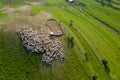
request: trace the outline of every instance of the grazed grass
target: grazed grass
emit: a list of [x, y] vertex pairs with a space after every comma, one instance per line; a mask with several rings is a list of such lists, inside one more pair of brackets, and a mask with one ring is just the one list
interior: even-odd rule
[[0, 19], [8, 18], [8, 14], [3, 12], [0, 12]]
[[[65, 35], [63, 36], [61, 40], [63, 41], [65, 49], [65, 61], [62, 65], [56, 62], [54, 63], [52, 69], [48, 69], [41, 66], [41, 56], [43, 55], [36, 55], [26, 54], [26, 53], [21, 45], [21, 42], [18, 36], [13, 32], [5, 32], [2, 30], [0, 30], [0, 66], [0, 79], [6, 80], [8, 79], [17, 80], [15, 79], [26, 80], [92, 80], [93, 75], [97, 75], [98, 80], [105, 80], [120, 79], [120, 70], [119, 72], [120, 67], [119, 62], [120, 64], [120, 36], [116, 34], [109, 29], [105, 27], [106, 26], [100, 23], [100, 22], [89, 15], [86, 15], [78, 10], [78, 9], [74, 8], [67, 4], [62, 0], [48, 0], [48, 4], [41, 6], [32, 6], [32, 9], [31, 14], [40, 14], [40, 11], [45, 11], [51, 13], [54, 17], [56, 19], [61, 21], [62, 26], [65, 31]], [[100, 19], [105, 22], [112, 26], [118, 30], [120, 30], [116, 26], [120, 24], [117, 22], [120, 15], [115, 15], [120, 13], [116, 11], [107, 7], [104, 8], [99, 5], [96, 5], [95, 1], [89, 0], [91, 1], [85, 0], [82, 2], [86, 3], [87, 7], [85, 10], [89, 11], [89, 13]], [[67, 42], [68, 44], [67, 38], [69, 37], [73, 37], [75, 46], [71, 49], [68, 49]], [[110, 69], [110, 73], [108, 74], [105, 72], [104, 67], [101, 61], [101, 60], [106, 59], [108, 62], [108, 66]], [[73, 22], [73, 26], [69, 27], [70, 20], [74, 21]], [[109, 18], [110, 19], [112, 18], [111, 22], [109, 22]], [[108, 13], [111, 16], [107, 16]], [[95, 8], [97, 10], [94, 10], [94, 6]], [[89, 60], [86, 60], [86, 56], [87, 58]]]
[[0, 1], [0, 7], [1, 9], [4, 5], [4, 3], [3, 5]]
[[[79, 16], [75, 16], [75, 14], [71, 14], [71, 11], [68, 12], [60, 8], [53, 8], [56, 10], [52, 11], [49, 12], [51, 12], [58, 18], [63, 22], [64, 22], [64, 24], [68, 25], [67, 22], [68, 24], [70, 19], [72, 19], [74, 22], [75, 20], [75, 29], [79, 31], [77, 32], [76, 33], [77, 38], [78, 36], [78, 35], [82, 34], [83, 38], [84, 37], [88, 44], [84, 45], [86, 44], [83, 44], [84, 47], [88, 45], [89, 43], [89, 45], [92, 49], [95, 52], [91, 52], [93, 53], [89, 55], [93, 56], [92, 55], [92, 54], [97, 56], [98, 56], [98, 60], [101, 60], [103, 58], [107, 58], [108, 60], [109, 62], [110, 60], [109, 64], [111, 68], [110, 67], [111, 71], [111, 77], [113, 77], [115, 73], [113, 72], [115, 69], [118, 70], [119, 68], [120, 67], [116, 65], [116, 67], [117, 68], [112, 67], [112, 65], [111, 61], [114, 61], [118, 63], [119, 63], [119, 61], [117, 62], [116, 60], [117, 56], [117, 52], [118, 54], [119, 52], [118, 48], [120, 44], [119, 41], [119, 36], [118, 36], [107, 29], [103, 27], [105, 26], [101, 24], [92, 18], [93, 17], [87, 16], [92, 20], [90, 20], [86, 17], [85, 16], [80, 14], [80, 13], [76, 15], [81, 15], [78, 17]], [[116, 56], [115, 56], [111, 58], [109, 53], [111, 53], [111, 55], [116, 53]], [[46, 8], [43, 9], [48, 11], [49, 11], [49, 8], [47, 6], [47, 10]], [[111, 46], [111, 50], [110, 51], [110, 47], [109, 45], [114, 45], [114, 48]], [[54, 11], [56, 11], [60, 14], [56, 14]], [[101, 78], [103, 77], [104, 80], [105, 78], [105, 76], [104, 78], [102, 74]], [[91, 50], [85, 50], [89, 52]], [[94, 63], [95, 59], [94, 61], [93, 59], [93, 65]], [[78, 38], [79, 40], [82, 38]], [[90, 61], [90, 65], [92, 64]], [[80, 34], [79, 32], [80, 30]], [[102, 35], [101, 33], [102, 31]], [[116, 49], [115, 47], [116, 45]], [[99, 72], [98, 74], [100, 74]], [[117, 74], [119, 74], [118, 72]], [[112, 42], [114, 43], [111, 43]], [[109, 75], [108, 76], [109, 78]]]
[[90, 3], [86, 0], [83, 1], [87, 4], [87, 9], [90, 14], [93, 15], [106, 23], [114, 27], [115, 28], [117, 28], [115, 29], [120, 31], [120, 27], [118, 23], [119, 22], [120, 22], [119, 20], [120, 16], [119, 17], [120, 11], [118, 11], [114, 9], [110, 8], [106, 6], [104, 7], [102, 6], [98, 3], [94, 1], [90, 0]]
[[13, 3], [9, 5], [14, 8], [18, 8], [18, 7], [26, 5], [26, 3], [24, 2], [21, 2], [17, 3]]
[[33, 6], [31, 12], [31, 14], [39, 14], [41, 10], [41, 7], [39, 6]]

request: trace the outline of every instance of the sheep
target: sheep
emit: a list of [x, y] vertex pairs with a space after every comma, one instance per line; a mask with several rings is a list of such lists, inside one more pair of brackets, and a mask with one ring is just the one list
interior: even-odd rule
[[46, 64], [52, 64], [54, 60], [59, 60], [61, 62], [64, 60], [63, 49], [62, 45], [63, 46], [61, 42], [55, 39], [51, 39], [45, 32], [45, 30], [44, 30], [40, 33], [36, 32], [38, 31], [33, 31], [32, 28], [28, 27], [24, 27], [26, 28], [22, 28], [16, 31], [18, 32], [15, 33], [19, 34], [22, 40], [22, 45], [29, 51], [37, 53], [42, 52], [42, 54], [45, 50], [45, 52], [42, 57], [42, 61]]

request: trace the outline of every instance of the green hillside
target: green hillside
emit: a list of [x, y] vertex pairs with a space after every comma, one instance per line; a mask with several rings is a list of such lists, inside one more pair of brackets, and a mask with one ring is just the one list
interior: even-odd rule
[[[66, 0], [45, 0], [45, 4], [37, 6], [24, 2], [15, 2], [14, 4], [14, 1], [10, 3], [5, 0], [0, 0], [0, 55], [0, 80], [120, 80], [120, 1], [118, 0], [112, 0], [111, 5], [108, 4], [108, 0], [104, 0], [104, 7], [99, 1], [101, 0], [77, 0], [73, 3], [66, 2]], [[52, 69], [46, 68], [41, 66], [41, 60], [42, 54], [40, 55], [33, 55], [25, 51], [23, 47], [19, 37], [15, 34], [15, 30], [14, 27], [24, 23], [24, 24], [32, 26], [39, 26], [39, 24], [36, 24], [34, 20], [32, 21], [28, 20], [28, 17], [21, 12], [19, 11], [15, 11], [11, 18], [11, 14], [10, 14], [4, 10], [1, 9], [6, 6], [7, 5], [8, 5], [13, 8], [18, 9], [16, 8], [26, 5], [30, 5], [31, 9], [29, 14], [35, 15], [39, 15], [42, 11], [50, 13], [53, 17], [61, 22], [61, 25], [65, 33], [61, 40], [64, 44], [65, 52], [65, 61], [61, 64], [60, 64], [56, 62], [53, 64]], [[68, 48], [68, 37], [73, 37], [74, 47], [72, 48]], [[72, 19], [73, 23], [70, 27], [70, 22]], [[83, 8], [81, 10], [81, 4], [84, 4]], [[8, 30], [6, 30], [10, 28], [12, 29]], [[38, 0], [36, 1], [40, 1], [42, 0]], [[17, 18], [17, 16], [19, 17], [21, 18]]]

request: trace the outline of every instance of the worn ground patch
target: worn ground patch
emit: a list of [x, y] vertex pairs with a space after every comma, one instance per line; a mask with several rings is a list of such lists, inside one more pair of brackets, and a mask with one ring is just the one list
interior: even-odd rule
[[26, 6], [22, 6], [16, 9], [18, 11], [25, 13], [29, 13], [30, 9], [31, 11], [31, 6], [29, 5], [24, 5]]
[[49, 21], [48, 24], [51, 28], [52, 32], [54, 32], [56, 34], [62, 31], [60, 30], [62, 29], [60, 29], [58, 24], [54, 21]]
[[50, 30], [48, 28], [45, 24], [48, 19], [53, 18], [52, 14], [44, 11], [41, 11], [41, 13], [37, 15], [29, 15], [29, 20], [31, 20], [31, 22], [40, 28], [46, 33], [49, 34]]
[[0, 9], [0, 11], [3, 11], [9, 14], [10, 15], [12, 15], [15, 11], [16, 10], [8, 5], [6, 5], [6, 6]]
[[44, 1], [40, 1], [42, 2], [32, 2], [29, 4], [36, 6], [42, 5], [46, 2]]
[[[4, 7], [1, 9], [1, 10], [7, 13], [8, 13], [9, 17], [10, 16], [8, 21], [6, 23], [7, 27], [7, 31], [11, 30], [15, 30], [16, 28], [17, 27], [21, 25], [25, 26], [27, 23], [27, 27], [29, 25], [33, 27], [35, 28], [33, 29], [37, 28], [37, 30], [41, 30], [46, 33], [48, 34], [50, 33], [50, 29], [45, 25], [47, 20], [51, 18], [53, 18], [52, 14], [44, 11], [41, 11], [40, 14], [36, 15], [34, 15], [30, 14], [31, 8], [31, 6], [29, 5], [25, 5], [17, 8], [13, 8], [8, 5]], [[52, 25], [53, 32], [56, 33], [61, 30], [57, 27], [58, 25], [53, 21], [52, 20], [49, 24], [51, 27]], [[43, 4], [43, 2], [31, 2], [32, 5], [38, 5]], [[17, 11], [22, 12], [17, 14], [15, 12]]]
[[[27, 5], [25, 6], [20, 7], [16, 10], [22, 11], [22, 15], [21, 13], [14, 13], [11, 15], [10, 16], [8, 20], [4, 21], [4, 22], [7, 27], [6, 31], [12, 31], [10, 30], [14, 31], [19, 27], [25, 26], [29, 26], [33, 28], [34, 29], [39, 30], [37, 31], [41, 31], [47, 34], [49, 34], [50, 30], [48, 28], [45, 24], [47, 20], [53, 17], [52, 14], [49, 13], [44, 11], [41, 11], [41, 13], [37, 15], [33, 15], [29, 13], [30, 8], [31, 7]], [[6, 8], [9, 9], [11, 8]]]

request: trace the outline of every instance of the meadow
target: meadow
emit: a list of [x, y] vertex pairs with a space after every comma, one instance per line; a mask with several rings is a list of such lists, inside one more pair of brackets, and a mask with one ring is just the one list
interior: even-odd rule
[[[45, 3], [41, 5], [37, 5], [37, 6], [29, 4], [23, 1], [21, 2], [7, 2], [7, 0], [0, 0], [0, 80], [120, 80], [120, 46], [120, 11], [108, 6], [103, 6], [98, 2], [94, 0], [75, 0], [78, 2], [83, 3], [85, 4], [84, 9], [81, 10], [81, 5], [72, 4], [68, 2], [65, 1], [67, 0], [45, 0]], [[11, 14], [1, 9], [6, 6], [7, 5], [8, 5], [16, 10], [20, 7], [25, 5], [29, 5], [31, 8], [29, 12], [27, 12], [28, 14], [33, 15], [40, 15], [42, 10], [43, 11], [50, 14], [51, 14], [53, 18], [60, 21], [62, 27], [65, 32], [64, 36], [62, 36], [61, 40], [64, 44], [65, 56], [65, 61], [61, 64], [55, 61], [51, 69], [42, 66], [41, 60], [42, 54], [36, 55], [34, 55], [24, 50], [20, 39], [18, 35], [15, 34], [15, 27], [20, 25], [29, 25], [35, 27], [43, 24], [38, 21], [37, 19], [38, 23], [34, 20], [29, 20], [28, 16], [20, 11], [16, 11]], [[73, 38], [74, 46], [71, 48], [68, 47], [68, 40], [69, 36]], [[120, 1], [118, 0], [113, 0], [112, 5], [118, 8], [119, 8], [120, 4], [119, 6]], [[70, 26], [69, 27], [71, 19], [73, 22], [72, 26]], [[35, 0], [38, 1], [43, 1], [41, 0]]]

